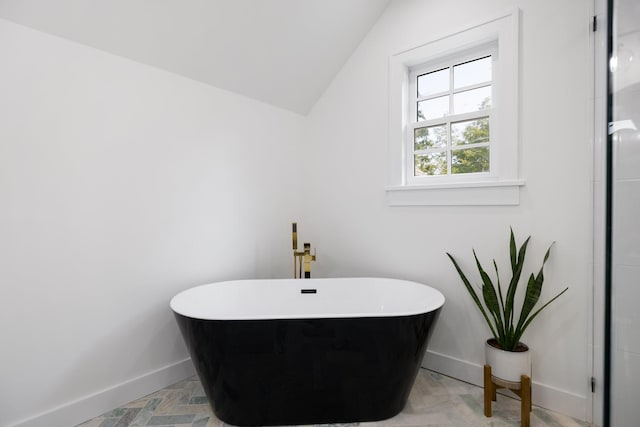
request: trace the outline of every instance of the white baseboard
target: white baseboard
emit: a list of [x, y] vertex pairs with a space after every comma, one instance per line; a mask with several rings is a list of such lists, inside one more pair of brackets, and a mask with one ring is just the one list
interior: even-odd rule
[[[536, 382], [534, 376], [532, 384], [532, 404], [582, 420], [588, 420], [591, 418], [588, 398], [583, 396], [547, 385]], [[449, 356], [438, 353], [427, 351], [423, 360], [422, 366], [430, 370], [482, 387], [484, 382], [483, 371], [483, 366]]]
[[65, 427], [74, 426], [94, 417], [182, 380], [196, 374], [190, 358], [183, 360], [142, 375], [59, 406], [17, 422], [8, 427]]
[[[67, 427], [76, 425], [129, 402], [196, 374], [191, 359], [183, 360], [86, 396], [12, 424], [8, 427]], [[582, 420], [589, 419], [588, 401], [586, 397], [533, 381], [532, 392], [533, 404]], [[483, 366], [430, 351], [426, 352], [422, 365], [428, 369], [482, 387], [483, 383]]]

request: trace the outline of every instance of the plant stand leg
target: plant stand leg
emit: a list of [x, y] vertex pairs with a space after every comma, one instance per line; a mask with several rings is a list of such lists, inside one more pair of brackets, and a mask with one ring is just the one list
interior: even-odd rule
[[496, 378], [494, 383], [491, 371], [491, 365], [484, 365], [484, 414], [487, 418], [492, 416], [492, 401], [496, 401], [496, 393], [497, 389], [502, 388], [509, 389], [521, 398], [521, 427], [530, 427], [530, 412], [532, 411], [531, 388], [531, 377], [522, 374], [520, 383], [507, 382]]
[[488, 365], [484, 365], [484, 414], [487, 418], [492, 416], [492, 400], [495, 401], [496, 399], [496, 389], [491, 379], [491, 367]]
[[530, 427], [530, 412], [532, 411], [531, 394], [531, 378], [525, 375], [521, 375], [521, 388], [520, 392], [521, 400], [521, 427]]

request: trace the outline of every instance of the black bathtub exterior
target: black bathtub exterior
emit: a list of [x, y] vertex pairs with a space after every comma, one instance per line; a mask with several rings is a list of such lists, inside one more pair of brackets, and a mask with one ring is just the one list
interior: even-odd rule
[[200, 379], [216, 417], [229, 424], [243, 426], [339, 423], [372, 421], [390, 418], [400, 412], [405, 405], [424, 355], [431, 326], [440, 309], [433, 312], [408, 316], [384, 317], [243, 320], [207, 320], [195, 319], [174, 313]]

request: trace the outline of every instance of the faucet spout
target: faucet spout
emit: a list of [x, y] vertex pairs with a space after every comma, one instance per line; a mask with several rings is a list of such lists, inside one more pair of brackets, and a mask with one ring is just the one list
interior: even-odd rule
[[311, 252], [311, 243], [303, 243], [303, 251], [298, 251], [297, 234], [297, 223], [293, 222], [292, 225], [292, 240], [293, 246], [294, 268], [294, 278], [303, 278], [303, 266], [304, 268], [304, 278], [311, 278], [311, 262], [316, 261], [316, 256], [315, 247], [312, 255]]

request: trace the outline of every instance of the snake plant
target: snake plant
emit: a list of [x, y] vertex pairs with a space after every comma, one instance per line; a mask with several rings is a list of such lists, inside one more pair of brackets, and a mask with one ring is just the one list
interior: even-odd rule
[[510, 255], [512, 275], [504, 297], [497, 265], [494, 258], [493, 263], [496, 275], [496, 287], [482, 266], [474, 249], [473, 252], [476, 264], [482, 280], [481, 294], [484, 306], [475, 290], [451, 254], [447, 253], [471, 296], [484, 317], [498, 345], [505, 351], [516, 351], [520, 338], [535, 317], [552, 302], [569, 289], [566, 288], [534, 312], [532, 312], [540, 297], [544, 280], [543, 271], [544, 266], [548, 259], [553, 242], [547, 250], [537, 276], [532, 273], [529, 277], [523, 302], [517, 322], [514, 308], [516, 292], [524, 264], [527, 247], [531, 236], [526, 239], [519, 249], [517, 249], [513, 231], [511, 228], [510, 233]]

